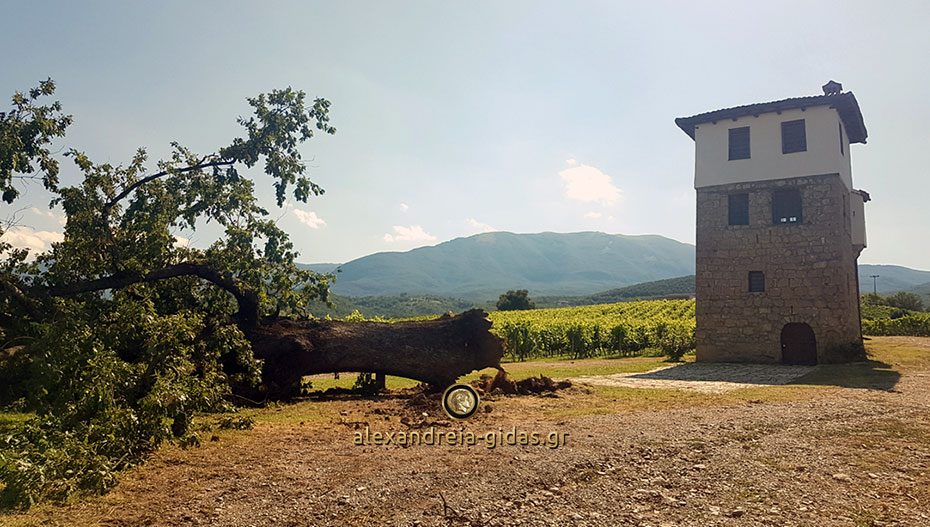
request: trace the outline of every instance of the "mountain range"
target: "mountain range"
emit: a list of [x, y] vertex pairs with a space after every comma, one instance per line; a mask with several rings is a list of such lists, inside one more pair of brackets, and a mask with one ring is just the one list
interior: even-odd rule
[[[694, 246], [657, 235], [615, 235], [598, 232], [517, 234], [508, 232], [490, 232], [453, 240], [404, 252], [383, 252], [370, 255], [342, 264], [329, 263], [302, 265], [318, 272], [339, 271], [331, 292], [342, 297], [388, 297], [402, 295], [444, 297], [477, 304], [495, 301], [499, 295], [510, 289], [527, 289], [532, 297], [549, 297], [545, 303], [557, 303], [562, 296], [571, 303], [592, 300], [571, 297], [587, 297], [593, 295], [606, 301], [633, 296], [651, 296], [648, 291], [657, 291], [657, 295], [693, 293], [693, 280], [695, 252]], [[879, 275], [875, 284], [879, 293], [907, 290], [930, 290], [930, 272], [892, 265], [861, 264], [859, 268], [861, 292], [871, 292], [873, 284], [872, 275]], [[611, 291], [646, 282], [663, 281], [673, 277], [678, 281], [650, 284], [644, 291], [625, 289], [620, 293]]]
[[[532, 295], [584, 295], [619, 287], [694, 273], [694, 246], [656, 235], [626, 236], [595, 232], [518, 234], [507, 232], [492, 232], [479, 234], [405, 252], [381, 252], [342, 264], [332, 291], [337, 295], [354, 297], [411, 294], [431, 294], [481, 301], [494, 299], [509, 289], [528, 289]], [[332, 264], [313, 264], [306, 266], [316, 271], [332, 271]]]
[[874, 281], [875, 290], [879, 293], [918, 290], [913, 292], [926, 290], [930, 294], [930, 271], [917, 270], [901, 266], [891, 265], [859, 264], [860, 292], [864, 294], [873, 291], [873, 281], [872, 276], [878, 276]]

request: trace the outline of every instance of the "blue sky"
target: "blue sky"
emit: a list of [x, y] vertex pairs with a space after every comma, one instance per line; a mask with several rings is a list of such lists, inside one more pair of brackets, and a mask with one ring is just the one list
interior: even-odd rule
[[[57, 80], [57, 98], [76, 119], [61, 147], [81, 149], [97, 162], [125, 163], [141, 145], [157, 160], [174, 139], [201, 153], [213, 152], [240, 134], [234, 118], [249, 111], [244, 98], [287, 85], [330, 100], [336, 135], [315, 137], [302, 148], [312, 178], [326, 189], [326, 195], [275, 212], [307, 262], [344, 262], [373, 252], [408, 249], [492, 229], [522, 232], [594, 230], [627, 234], [656, 233], [694, 243], [693, 141], [674, 125], [673, 118], [736, 105], [820, 93], [820, 85], [833, 78], [858, 97], [869, 132], [869, 143], [852, 147], [854, 184], [873, 196], [866, 210], [869, 244], [859, 261], [930, 269], [928, 190], [930, 51], [930, 2], [480, 2], [281, 2], [5, 2], [0, 97], [29, 88], [48, 76]], [[60, 211], [48, 211], [49, 196], [36, 184], [14, 206], [4, 205], [0, 217], [19, 216], [21, 227], [13, 235], [20, 244], [41, 247], [60, 233]], [[205, 228], [176, 234], [205, 247], [217, 233]], [[263, 201], [273, 209], [271, 181], [254, 171]], [[63, 183], [76, 183], [76, 171], [64, 164]]]

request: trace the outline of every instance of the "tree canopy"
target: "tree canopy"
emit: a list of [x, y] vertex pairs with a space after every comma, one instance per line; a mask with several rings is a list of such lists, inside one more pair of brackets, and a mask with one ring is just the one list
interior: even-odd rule
[[[326, 299], [332, 275], [319, 275], [296, 266], [294, 244], [255, 197], [255, 182], [242, 171], [260, 165], [274, 187], [278, 207], [290, 198], [303, 203], [324, 190], [309, 178], [298, 147], [317, 133], [334, 134], [326, 98], [308, 99], [305, 93], [288, 87], [247, 99], [253, 115], [237, 119], [245, 134], [210, 152], [196, 152], [174, 141], [168, 158], [151, 163], [144, 147], [123, 164], [99, 163], [83, 152], [67, 148], [60, 157], [50, 152], [50, 145], [63, 137], [72, 120], [59, 102], [48, 102], [56, 87], [50, 78], [26, 93], [15, 93], [11, 111], [0, 113], [0, 191], [6, 204], [18, 200], [17, 185], [38, 179], [53, 196], [50, 206], [63, 208], [66, 218], [63, 240], [36, 256], [4, 242], [0, 227], [0, 347], [0, 403], [38, 414], [22, 434], [0, 440], [0, 503], [21, 505], [82, 490], [99, 492], [114, 484], [116, 471], [136, 462], [166, 438], [197, 441], [189, 423], [194, 412], [224, 408], [230, 396], [230, 384], [257, 382], [261, 365], [253, 356], [246, 334], [265, 317], [306, 316], [309, 301]], [[224, 233], [205, 249], [180, 246], [173, 234], [180, 229], [194, 230], [206, 223], [217, 223]], [[74, 186], [61, 186], [59, 175], [61, 157], [73, 163], [82, 180]]]
[[911, 311], [923, 311], [925, 307], [921, 298], [917, 294], [904, 291], [900, 291], [892, 295], [884, 296], [874, 293], [869, 293], [862, 295], [862, 302], [866, 305], [885, 305]]
[[528, 296], [528, 290], [525, 289], [521, 290], [509, 290], [500, 296], [496, 306], [499, 311], [524, 310], [531, 309], [535, 309], [535, 303], [530, 300]]

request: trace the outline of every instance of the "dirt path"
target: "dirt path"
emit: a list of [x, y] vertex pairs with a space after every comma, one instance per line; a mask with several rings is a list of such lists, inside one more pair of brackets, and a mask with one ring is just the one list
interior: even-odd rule
[[571, 379], [577, 382], [596, 385], [641, 388], [689, 390], [704, 393], [721, 393], [746, 388], [785, 385], [815, 370], [816, 366], [763, 365], [755, 364], [685, 363], [671, 366], [665, 366], [643, 373], [622, 373], [598, 376], [583, 376]]
[[[697, 404], [634, 412], [605, 406], [606, 415], [595, 415], [589, 401], [611, 402], [610, 395], [593, 395], [577, 387], [558, 397], [497, 397], [485, 402], [493, 409], [459, 425], [446, 422], [434, 401], [398, 399], [371, 401], [351, 400], [301, 403], [319, 413], [305, 417], [294, 409], [282, 408], [280, 421], [261, 424], [251, 431], [225, 435], [218, 441], [193, 450], [163, 449], [152, 462], [131, 472], [111, 495], [65, 507], [46, 507], [0, 519], [12, 525], [95, 525], [118, 526], [162, 525], [299, 526], [334, 525], [473, 525], [794, 526], [930, 525], [930, 371], [906, 373], [892, 389], [811, 388], [801, 400], [694, 394]], [[368, 426], [369, 431], [487, 431], [568, 432], [566, 443], [554, 449], [543, 446], [427, 446], [354, 446], [352, 440]]]

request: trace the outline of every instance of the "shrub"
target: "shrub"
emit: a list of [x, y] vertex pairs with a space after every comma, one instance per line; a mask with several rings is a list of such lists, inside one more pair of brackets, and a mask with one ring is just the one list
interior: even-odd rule
[[366, 396], [375, 395], [379, 390], [379, 389], [375, 374], [367, 372], [362, 372], [357, 376], [352, 389]]
[[662, 330], [658, 345], [670, 361], [680, 361], [683, 355], [695, 347], [693, 330], [682, 324], [668, 324]]

